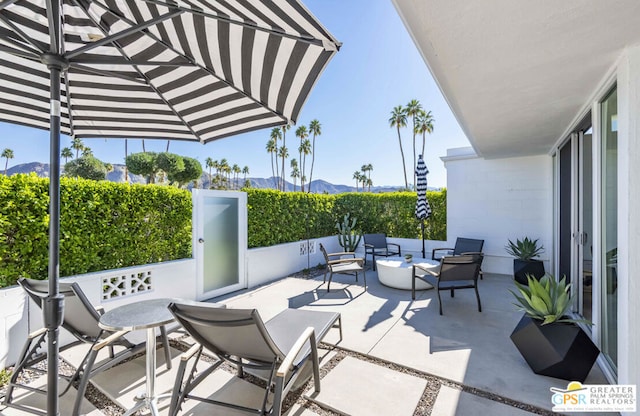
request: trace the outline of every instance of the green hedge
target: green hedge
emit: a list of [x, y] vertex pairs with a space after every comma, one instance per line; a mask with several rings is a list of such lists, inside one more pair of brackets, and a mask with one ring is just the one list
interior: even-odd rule
[[[61, 178], [60, 275], [66, 276], [191, 257], [191, 197], [189, 191], [166, 186], [154, 186], [134, 185], [78, 179]], [[48, 179], [39, 178], [33, 175], [0, 176], [0, 286], [12, 285], [20, 276], [40, 279], [47, 278], [48, 258]]]
[[[191, 257], [191, 229], [192, 205], [190, 192], [167, 186], [121, 184], [102, 181], [61, 178], [60, 275], [66, 276]], [[416, 199], [416, 193], [404, 192], [379, 194], [365, 193], [349, 193], [332, 195], [253, 189], [246, 189], [248, 196], [248, 248], [262, 247], [336, 234], [335, 223], [347, 213], [358, 219], [357, 229], [364, 233], [384, 232], [391, 237], [420, 238], [420, 223], [413, 216]], [[48, 263], [48, 180], [33, 175], [0, 176], [0, 287], [14, 284], [20, 276], [46, 280]], [[425, 224], [425, 239], [446, 240], [446, 191], [427, 193], [433, 212], [432, 216]]]
[[[248, 235], [250, 248], [267, 246], [336, 234], [335, 223], [347, 213], [357, 218], [356, 229], [364, 233], [386, 233], [389, 237], [412, 238], [420, 238], [420, 222], [414, 218], [416, 194], [411, 192], [402, 192], [378, 194], [368, 193], [349, 193], [334, 195], [323, 195], [294, 192], [283, 193], [275, 190], [248, 189]], [[431, 240], [446, 240], [446, 190], [439, 192], [428, 192], [427, 196], [433, 211], [432, 217], [425, 222], [425, 238]]]
[[276, 190], [254, 189], [245, 189], [248, 195], [248, 248], [261, 247], [302, 240], [307, 238], [331, 235], [335, 232], [333, 228], [335, 222], [333, 210], [335, 199], [334, 195], [312, 194], [297, 192], [281, 192]]

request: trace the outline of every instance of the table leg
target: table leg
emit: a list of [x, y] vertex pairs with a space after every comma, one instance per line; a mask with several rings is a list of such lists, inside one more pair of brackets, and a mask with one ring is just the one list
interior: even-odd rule
[[155, 382], [156, 368], [156, 337], [154, 328], [147, 328], [146, 361], [146, 397], [147, 401], [152, 400], [154, 397]]
[[143, 408], [149, 408], [151, 415], [155, 416], [160, 415], [156, 403], [158, 398], [154, 396], [156, 369], [156, 337], [154, 328], [147, 328], [146, 355], [146, 392], [136, 397], [137, 400], [141, 400], [135, 406], [127, 411], [123, 416], [129, 416]]

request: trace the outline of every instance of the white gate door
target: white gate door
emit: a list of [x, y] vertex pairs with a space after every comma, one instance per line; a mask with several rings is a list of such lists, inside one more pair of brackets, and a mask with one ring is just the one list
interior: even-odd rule
[[197, 284], [197, 292], [198, 300], [205, 300], [247, 287], [246, 270], [247, 236], [247, 196], [245, 192], [201, 190], [193, 189], [193, 238], [194, 256], [196, 260]]

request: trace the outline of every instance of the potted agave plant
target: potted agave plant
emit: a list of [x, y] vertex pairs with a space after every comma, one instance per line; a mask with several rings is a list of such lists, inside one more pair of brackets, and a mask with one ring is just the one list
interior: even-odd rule
[[517, 239], [515, 243], [509, 239], [505, 249], [507, 253], [515, 257], [513, 266], [514, 272], [514, 279], [521, 284], [527, 284], [527, 276], [530, 275], [538, 279], [545, 275], [544, 265], [542, 261], [534, 259], [544, 252], [544, 247], [538, 243], [538, 239], [533, 240], [526, 237], [523, 240]]
[[569, 380], [583, 382], [589, 373], [600, 352], [588, 335], [576, 323], [581, 322], [591, 325], [589, 321], [569, 318], [567, 314], [572, 302], [570, 287], [565, 278], [558, 281], [551, 275], [547, 274], [538, 280], [528, 275], [528, 285], [523, 285], [516, 282], [518, 293], [512, 291], [517, 301], [515, 305], [525, 313], [511, 335], [511, 339], [532, 370], [537, 374]]

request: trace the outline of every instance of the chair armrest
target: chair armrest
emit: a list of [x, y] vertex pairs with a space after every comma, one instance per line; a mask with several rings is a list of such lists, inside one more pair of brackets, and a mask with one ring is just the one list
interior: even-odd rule
[[98, 351], [112, 343], [125, 335], [131, 331], [125, 330], [122, 331], [119, 331], [114, 333], [100, 342], [95, 344], [92, 349], [96, 351]]
[[284, 378], [287, 374], [289, 370], [292, 366], [295, 358], [303, 348], [304, 344], [308, 341], [312, 343], [315, 343], [315, 333], [313, 327], [307, 327], [303, 332], [298, 338], [284, 359], [277, 371], [276, 376]]
[[427, 268], [418, 264], [414, 264], [413, 267], [413, 274], [415, 277], [415, 270], [418, 269], [419, 269], [424, 272], [436, 277], [439, 275], [439, 269], [436, 271], [430, 268]]
[[361, 258], [357, 258], [353, 257], [355, 258], [348, 258], [333, 260], [331, 260], [327, 263], [329, 266], [337, 264], [346, 263], [351, 263], [356, 262], [362, 266], [365, 260]]
[[452, 254], [452, 253], [454, 249], [452, 248], [436, 248], [432, 250], [432, 260], [433, 260], [437, 259], [435, 257], [436, 251], [443, 251], [445, 250], [451, 252], [448, 254]]
[[47, 329], [43, 327], [44, 328], [41, 328], [28, 334], [28, 338], [31, 339], [33, 339], [41, 335], [47, 331]]
[[364, 246], [366, 248], [370, 248], [374, 249], [375, 247], [374, 245], [365, 243]]
[[336, 257], [350, 255], [354, 257], [355, 257], [355, 253], [353, 252], [339, 252], [335, 253], [330, 253], [326, 255], [329, 257]]
[[394, 246], [398, 248], [399, 251], [400, 249], [400, 245], [395, 243], [387, 243], [387, 246]]
[[95, 306], [95, 310], [97, 311], [99, 315], [103, 315], [105, 312], [105, 311], [104, 307], [100, 306]]
[[181, 361], [187, 361], [191, 359], [202, 347], [200, 344], [196, 343], [188, 350], [181, 355], [180, 358]]

